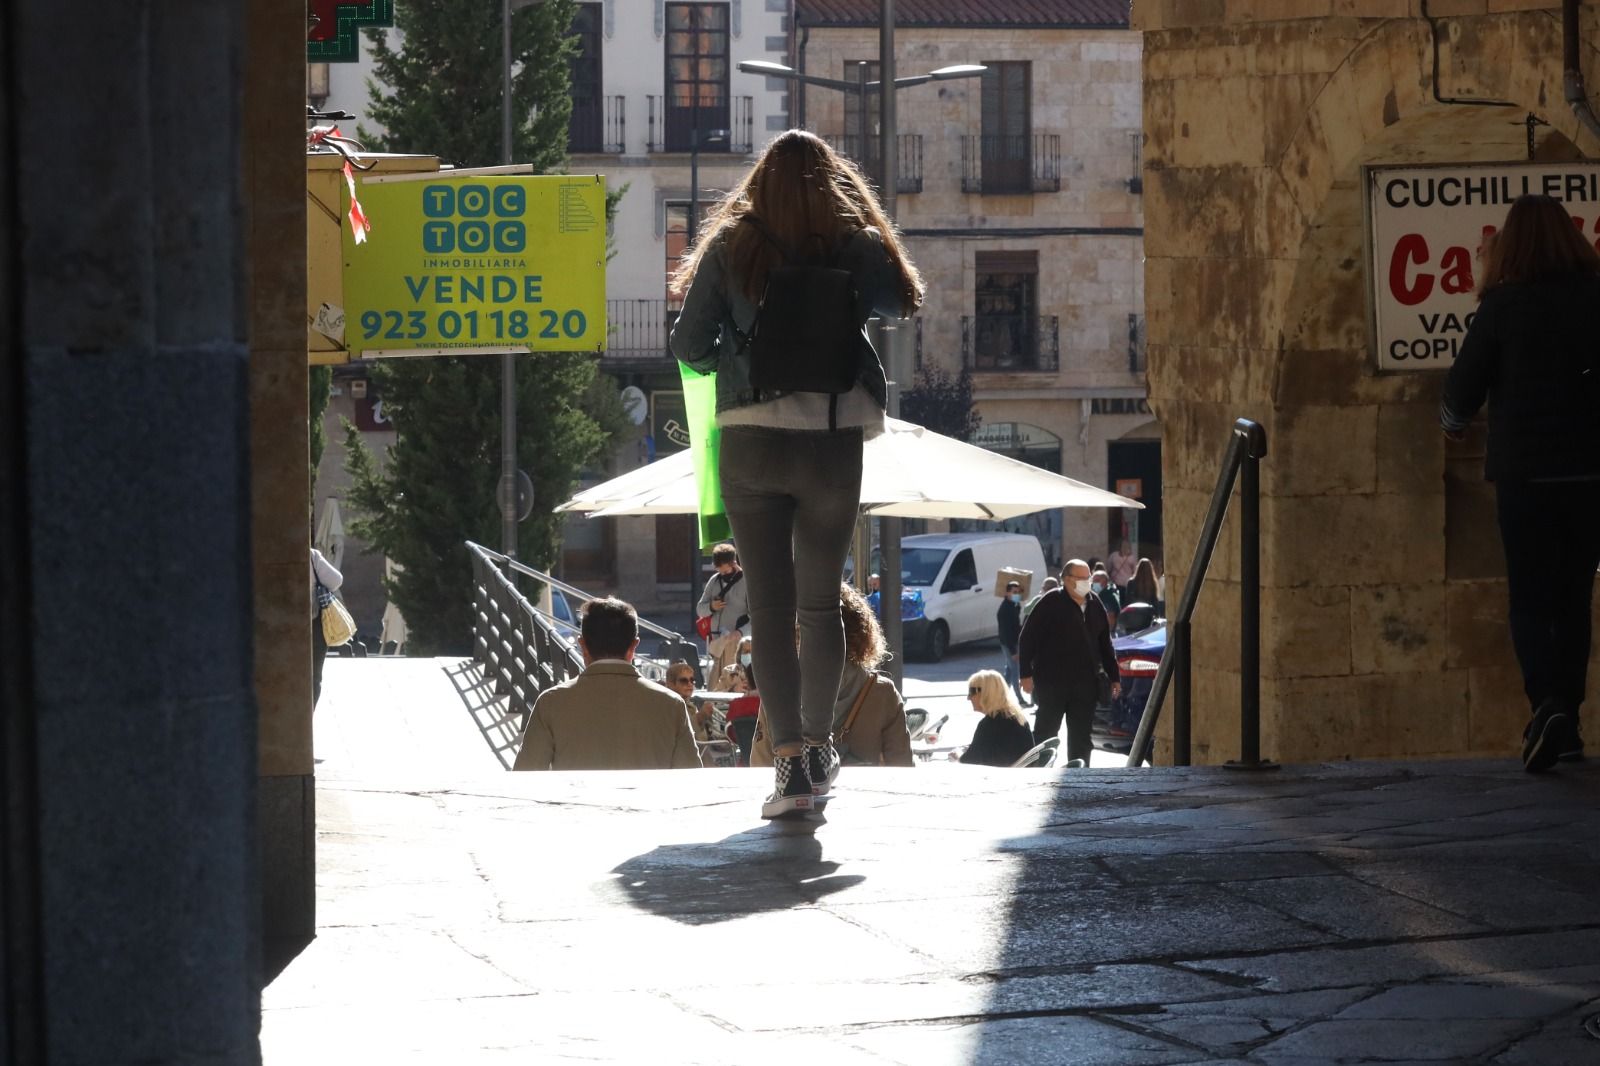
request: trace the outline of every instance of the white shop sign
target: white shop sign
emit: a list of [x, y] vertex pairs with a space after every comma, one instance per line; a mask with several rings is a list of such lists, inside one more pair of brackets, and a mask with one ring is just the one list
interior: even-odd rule
[[1366, 178], [1373, 345], [1379, 370], [1446, 370], [1452, 363], [1476, 308], [1477, 250], [1484, 235], [1499, 229], [1513, 200], [1526, 193], [1546, 194], [1562, 201], [1584, 234], [1592, 240], [1600, 239], [1600, 163], [1455, 165], [1399, 168], [1367, 167]]

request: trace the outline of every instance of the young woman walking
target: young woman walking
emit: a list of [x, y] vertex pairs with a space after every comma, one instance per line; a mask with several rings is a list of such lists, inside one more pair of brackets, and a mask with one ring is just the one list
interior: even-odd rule
[[[761, 810], [766, 819], [802, 813], [830, 789], [840, 764], [829, 733], [845, 656], [837, 588], [859, 508], [862, 442], [882, 431], [887, 394], [886, 374], [862, 327], [872, 314], [907, 317], [922, 303], [923, 283], [873, 194], [854, 167], [811, 133], [793, 129], [776, 137], [707, 221], [702, 235], [671, 282], [685, 300], [669, 340], [673, 355], [699, 373], [716, 372], [722, 498], [746, 572], [752, 634], [760, 650], [759, 675], [775, 753], [775, 788]], [[852, 327], [840, 342], [823, 350], [788, 355], [776, 370], [765, 362], [777, 342], [773, 323], [842, 318]], [[772, 387], [771, 380], [803, 380], [809, 363], [846, 371], [826, 390]], [[795, 294], [802, 287], [815, 306], [794, 307]], [[782, 293], [768, 288], [769, 276], [783, 271]]]
[[1559, 758], [1582, 756], [1578, 711], [1585, 698], [1591, 639], [1591, 593], [1600, 556], [1600, 452], [1595, 433], [1600, 421], [1600, 359], [1594, 330], [1596, 307], [1600, 305], [1600, 258], [1558, 200], [1533, 194], [1515, 200], [1502, 227], [1483, 248], [1479, 306], [1446, 381], [1439, 414], [1444, 431], [1457, 439], [1486, 400], [1489, 407], [1485, 477], [1495, 484], [1497, 514], [1507, 566], [1510, 631], [1533, 716], [1524, 734], [1523, 761], [1528, 771], [1548, 770]]

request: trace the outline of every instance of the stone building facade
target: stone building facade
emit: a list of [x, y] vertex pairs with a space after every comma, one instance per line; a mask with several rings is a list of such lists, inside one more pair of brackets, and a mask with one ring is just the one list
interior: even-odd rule
[[[1485, 162], [1592, 157], [1598, 147], [1562, 101], [1562, 43], [1559, 5], [1508, 0], [1299, 0], [1136, 4], [1135, 23], [1144, 33], [1145, 184], [1150, 230], [1146, 279], [1150, 399], [1163, 428], [1170, 601], [1188, 576], [1189, 558], [1176, 547], [1195, 543], [1233, 419], [1246, 415], [1266, 425], [1270, 451], [1262, 472], [1263, 754], [1287, 761], [1358, 757], [1506, 754], [1514, 750], [1528, 711], [1508, 639], [1503, 569], [1490, 492], [1482, 480], [1482, 429], [1463, 446], [1448, 444], [1437, 429], [1440, 373], [1380, 373], [1368, 340], [1368, 266], [1364, 247], [1363, 164]], [[1219, 762], [1238, 755], [1237, 530], [1231, 517], [1195, 623], [1195, 762]], [[1596, 10], [1583, 6], [1583, 65], [1595, 71]], [[1168, 720], [1158, 734], [1158, 757], [1170, 752]], [[1600, 729], [1592, 708], [1585, 720], [1590, 736]]]
[[[1127, 4], [1059, 0], [1033, 5], [930, 3], [902, 6], [896, 32], [896, 74], [904, 78], [959, 63], [990, 66], [983, 77], [933, 82], [897, 92], [897, 219], [929, 290], [914, 327], [917, 365], [954, 374], [964, 366], [972, 372], [975, 402], [984, 424], [976, 442], [1092, 484], [1110, 487], [1119, 477], [1140, 479], [1148, 503], [1140, 539], [1149, 553], [1159, 549], [1159, 433], [1143, 398], [1143, 199], [1140, 182], [1140, 36], [1127, 27]], [[864, 60], [877, 78], [877, 3], [797, 0], [793, 66], [808, 74], [854, 81]], [[1039, 536], [1052, 566], [1073, 555], [1107, 555], [1125, 514], [1064, 509], [1005, 524]], [[795, 120], [875, 168], [878, 134], [876, 93], [869, 94], [867, 151], [860, 153], [860, 114], [852, 97], [832, 88], [804, 86]]]

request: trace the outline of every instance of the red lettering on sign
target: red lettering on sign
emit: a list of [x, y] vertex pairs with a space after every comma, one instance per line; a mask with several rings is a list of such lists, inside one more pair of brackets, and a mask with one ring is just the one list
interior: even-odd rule
[[1429, 252], [1426, 240], [1419, 234], [1405, 234], [1396, 242], [1390, 263], [1389, 280], [1390, 289], [1396, 300], [1403, 305], [1410, 306], [1420, 303], [1430, 295], [1434, 282], [1432, 273], [1418, 273], [1414, 281], [1408, 282], [1407, 276], [1410, 265], [1422, 265], [1428, 262]]
[[1472, 271], [1472, 257], [1464, 247], [1457, 246], [1448, 248], [1441, 260], [1442, 276], [1440, 282], [1441, 290], [1452, 295], [1473, 291], [1474, 281]]

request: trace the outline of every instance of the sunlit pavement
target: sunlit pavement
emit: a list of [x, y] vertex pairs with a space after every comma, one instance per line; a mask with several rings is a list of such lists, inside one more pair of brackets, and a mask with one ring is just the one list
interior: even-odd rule
[[267, 1064], [516, 1062], [917, 1064], [1430, 1062], [1520, 1064], [1597, 1063], [1600, 1047], [1584, 1022], [1600, 1012], [1600, 766], [1578, 764], [1532, 778], [1513, 762], [1340, 764], [1242, 776], [1218, 769], [1023, 771], [931, 764], [908, 770], [847, 771], [825, 822], [767, 825], [755, 816], [767, 773], [735, 770], [573, 775], [505, 773], [436, 661], [332, 660], [318, 717], [319, 937], [264, 993], [263, 1048]]

